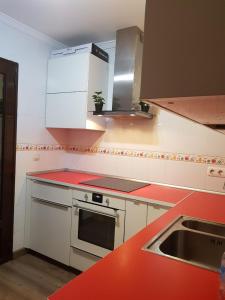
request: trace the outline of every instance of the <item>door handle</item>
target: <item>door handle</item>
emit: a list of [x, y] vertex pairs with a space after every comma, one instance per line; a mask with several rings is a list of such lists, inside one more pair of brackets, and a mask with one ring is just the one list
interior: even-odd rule
[[58, 207], [67, 208], [71, 207], [69, 206], [64, 204], [52, 202], [50, 201], [38, 198], [36, 198], [32, 197], [33, 200], [40, 203], [47, 204]]
[[102, 215], [115, 218], [119, 218], [119, 214], [117, 213], [117, 209], [114, 209], [114, 213], [116, 214], [110, 214], [98, 211], [93, 210], [83, 207], [79, 205], [73, 205], [73, 207], [75, 207], [77, 209], [82, 209], [86, 211], [91, 212], [93, 213]]

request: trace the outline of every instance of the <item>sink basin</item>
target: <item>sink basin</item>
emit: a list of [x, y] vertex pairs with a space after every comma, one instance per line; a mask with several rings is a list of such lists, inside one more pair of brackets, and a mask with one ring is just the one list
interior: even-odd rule
[[210, 268], [215, 270], [219, 268], [221, 262], [221, 258], [223, 253], [225, 249], [225, 239], [216, 237], [213, 237], [210, 235], [203, 234], [186, 230], [179, 230], [173, 232], [160, 246], [160, 250], [164, 253], [171, 256], [179, 258], [186, 261]]
[[191, 218], [183, 216], [177, 219], [162, 232], [151, 241], [145, 245], [143, 249], [161, 255], [178, 260], [204, 268], [214, 271], [218, 271], [221, 261], [222, 254], [225, 250], [225, 244], [224, 225]]
[[195, 220], [186, 220], [182, 222], [182, 225], [187, 228], [199, 231], [213, 234], [223, 236], [221, 237], [225, 237], [225, 225], [221, 224], [207, 222], [203, 221]]

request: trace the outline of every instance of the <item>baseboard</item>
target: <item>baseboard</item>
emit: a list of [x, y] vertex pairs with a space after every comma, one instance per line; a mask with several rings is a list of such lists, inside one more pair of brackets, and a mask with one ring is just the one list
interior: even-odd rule
[[13, 252], [13, 259], [15, 259], [24, 255], [27, 253], [27, 250], [24, 248], [17, 250]]
[[26, 249], [26, 253], [28, 253], [41, 259], [46, 261], [47, 262], [55, 265], [62, 268], [63, 269], [70, 272], [74, 273], [76, 276], [81, 274], [83, 272], [79, 270], [74, 268], [75, 267], [68, 266], [61, 263], [53, 259], [39, 253], [30, 249]]

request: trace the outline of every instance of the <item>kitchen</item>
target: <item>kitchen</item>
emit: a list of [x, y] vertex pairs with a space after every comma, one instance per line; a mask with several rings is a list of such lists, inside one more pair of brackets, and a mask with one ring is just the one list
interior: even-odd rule
[[[149, 205], [154, 200], [164, 205], [169, 203], [178, 204], [177, 210], [193, 217], [210, 220], [209, 210], [215, 213], [211, 221], [225, 223], [222, 210], [211, 205], [208, 195], [208, 204], [199, 199], [195, 193], [189, 202], [199, 201], [198, 214], [192, 212], [185, 200], [186, 196], [191, 196], [194, 190], [213, 192], [214, 198], [222, 205], [225, 180], [223, 176], [225, 161], [224, 155], [225, 141], [222, 133], [150, 104], [150, 112], [154, 118], [129, 117], [131, 118], [94, 117], [102, 130], [46, 128], [45, 117], [47, 73], [47, 66], [50, 54], [54, 50], [86, 44], [94, 41], [101, 49], [109, 54], [108, 95], [104, 110], [112, 110], [113, 83], [116, 45], [116, 33], [118, 29], [136, 26], [144, 30], [144, 21], [145, 1], [130, 1], [125, 4], [118, 1], [105, 4], [101, 1], [96, 1], [96, 13], [98, 17], [94, 17], [94, 11], [87, 9], [88, 1], [78, 2], [79, 10], [94, 24], [88, 26], [86, 21], [82, 20], [83, 16], [77, 16], [76, 22], [69, 28], [70, 22], [74, 19], [72, 10], [60, 3], [53, 7], [49, 1], [46, 8], [43, 3], [37, 3], [30, 7], [28, 1], [23, 1], [19, 4], [14, 1], [3, 1], [1, 5], [0, 31], [3, 38], [0, 49], [0, 57], [19, 63], [17, 126], [17, 139], [14, 220], [13, 251], [17, 253], [28, 247], [26, 237], [27, 231], [26, 221], [28, 217], [26, 200], [27, 186], [26, 182], [32, 179], [25, 174], [34, 172], [33, 179], [40, 172], [46, 170], [76, 170], [95, 176], [101, 175], [150, 183], [152, 188], [158, 187], [157, 182], [163, 190], [151, 194], [128, 196], [132, 200], [142, 200], [139, 208], [147, 218]], [[211, 295], [208, 299], [215, 299], [215, 288], [218, 283], [214, 272], [209, 272], [184, 263], [178, 263], [172, 259], [158, 258], [166, 265], [177, 266], [177, 273], [193, 269], [208, 282], [212, 282], [212, 287], [204, 290], [199, 287], [199, 294], [194, 294], [195, 284], [190, 290], [189, 298], [197, 299]], [[168, 224], [176, 217], [175, 210], [170, 210], [167, 214], [145, 229], [150, 233], [145, 236], [141, 233], [124, 244], [125, 249], [136, 247], [142, 248], [164, 224]], [[127, 250], [126, 254], [116, 257], [119, 250], [111, 255], [116, 262], [129, 263], [130, 269], [122, 268], [114, 271], [124, 277], [145, 257], [148, 253], [142, 256], [132, 265], [132, 250]], [[156, 80], [163, 79], [160, 91], [167, 88], [162, 84], [169, 78], [170, 86], [176, 86], [172, 80], [183, 80], [174, 71], [178, 67], [171, 58], [172, 67], [167, 63], [168, 70], [174, 67], [172, 77], [162, 78], [163, 72], [148, 74], [155, 87], [158, 87]], [[188, 62], [185, 67], [191, 66], [185, 74], [191, 74], [190, 86], [180, 85], [186, 93], [197, 86], [204, 87], [204, 82], [198, 82], [196, 78], [203, 78], [201, 69], [191, 73], [192, 62]], [[98, 272], [108, 272], [107, 262], [111, 256], [107, 258], [88, 271], [86, 280], [84, 274], [78, 280], [90, 283], [91, 278], [97, 278]], [[18, 16], [17, 12], [21, 11], [20, 4], [26, 5], [28, 12], [39, 12], [40, 18], [30, 19], [29, 14]], [[77, 181], [70, 176], [62, 185], [71, 191], [80, 187]], [[122, 198], [119, 206], [130, 207], [126, 195], [113, 191], [112, 197], [117, 199]], [[182, 291], [173, 291], [166, 285], [165, 291], [170, 291], [168, 298], [181, 299]], [[98, 195], [104, 193], [103, 201], [111, 196], [104, 191], [88, 186], [88, 190]], [[98, 16], [99, 7], [110, 12], [107, 20]], [[82, 284], [74, 284], [74, 289], [86, 300]], [[142, 284], [137, 282], [140, 286], [135, 292], [140, 292], [139, 297], [146, 298]], [[188, 292], [184, 281], [191, 279], [185, 277], [178, 282], [183, 288], [183, 292]], [[137, 219], [132, 214], [130, 219], [137, 228], [138, 221], [143, 222], [143, 218]], [[59, 179], [41, 178], [41, 182], [49, 182], [60, 183]], [[152, 289], [151, 298], [164, 299]], [[221, 57], [219, 53], [211, 60], [216, 64]], [[145, 62], [143, 72], [148, 72], [148, 61]], [[134, 278], [127, 277], [127, 285], [129, 280], [135, 287]], [[67, 28], [64, 24], [69, 15], [71, 19]], [[148, 93], [149, 81], [143, 93], [143, 97]], [[52, 10], [52, 23], [46, 22]], [[125, 291], [118, 290], [124, 298], [128, 298]], [[170, 13], [168, 4], [162, 14]], [[211, 69], [214, 78], [219, 82], [216, 72]], [[159, 64], [157, 68], [165, 68], [165, 61], [161, 59], [164, 65]], [[213, 82], [212, 86], [217, 88], [222, 96], [221, 89]], [[73, 195], [68, 197], [73, 201], [79, 197]], [[96, 282], [95, 298], [99, 298], [97, 291], [98, 287]], [[153, 285], [159, 286], [157, 275]], [[117, 25], [115, 22], [118, 12], [120, 17]], [[160, 49], [165, 48], [160, 38]], [[214, 93], [213, 101], [220, 94]], [[40, 32], [48, 32], [50, 38]], [[194, 60], [197, 65], [200, 54]], [[188, 53], [184, 52], [181, 57], [187, 57]], [[196, 51], [197, 46], [193, 48], [188, 51]], [[91, 34], [92, 30], [96, 25], [96, 31]], [[157, 34], [165, 34], [161, 29]], [[204, 91], [204, 96], [208, 96], [208, 91]], [[112, 273], [111, 281], [116, 280]], [[56, 32], [55, 23], [59, 23]], [[205, 76], [209, 88], [209, 79]], [[166, 102], [175, 103], [174, 99]], [[179, 196], [172, 189], [178, 190]], [[187, 46], [182, 39], [185, 50]], [[206, 1], [209, 7], [212, 2]], [[222, 59], [219, 65], [224, 66]], [[126, 210], [119, 207], [122, 213]], [[60, 299], [71, 299], [64, 296]], [[197, 89], [196, 96], [201, 92]], [[62, 20], [56, 17], [62, 15]], [[176, 273], [172, 274], [177, 280]], [[195, 24], [192, 18], [193, 29]], [[70, 241], [69, 235], [66, 242]], [[104, 32], [104, 26], [108, 26]], [[179, 56], [178, 50], [175, 56]]]

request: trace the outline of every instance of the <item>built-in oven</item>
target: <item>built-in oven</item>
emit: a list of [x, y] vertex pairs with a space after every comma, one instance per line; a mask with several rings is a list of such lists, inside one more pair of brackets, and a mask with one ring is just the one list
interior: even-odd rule
[[85, 194], [84, 198], [82, 193], [78, 193], [78, 198], [82, 199], [73, 199], [72, 217], [71, 246], [95, 255], [101, 257], [103, 257], [111, 251], [123, 243], [124, 239], [125, 215], [125, 211], [119, 208], [110, 207], [109, 199], [103, 197], [103, 195], [94, 193]]

